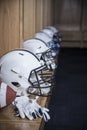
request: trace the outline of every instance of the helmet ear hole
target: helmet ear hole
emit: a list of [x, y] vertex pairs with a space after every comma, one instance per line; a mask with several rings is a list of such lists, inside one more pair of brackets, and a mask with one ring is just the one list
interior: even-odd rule
[[11, 82], [12, 84], [13, 85], [17, 87], [20, 87], [20, 84], [17, 82]]

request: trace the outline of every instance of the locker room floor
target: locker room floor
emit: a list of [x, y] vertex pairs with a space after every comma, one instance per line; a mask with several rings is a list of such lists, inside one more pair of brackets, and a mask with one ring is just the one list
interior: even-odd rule
[[61, 48], [60, 55], [59, 53], [58, 60], [58, 67], [55, 74], [56, 83], [51, 100], [49, 105], [51, 120], [46, 123], [45, 126], [44, 130], [66, 130], [87, 130], [87, 49], [73, 48]]

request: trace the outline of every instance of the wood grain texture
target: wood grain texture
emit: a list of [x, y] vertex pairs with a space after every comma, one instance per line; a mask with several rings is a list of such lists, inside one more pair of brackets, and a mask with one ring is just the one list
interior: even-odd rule
[[86, 47], [87, 38], [86, 33], [87, 35], [87, 16], [86, 18], [87, 10], [87, 1], [85, 0], [59, 0], [55, 0], [54, 3], [54, 26], [55, 26], [62, 32], [63, 36], [63, 41], [62, 46], [63, 46], [67, 47], [65, 46], [71, 47], [69, 46], [76, 47]]
[[44, 28], [50, 25], [53, 25], [53, 14], [54, 16], [53, 11], [53, 2], [55, 1], [51, 0], [44, 0], [43, 5], [43, 26]]
[[35, 30], [35, 0], [24, 0], [24, 40], [31, 38], [35, 37], [34, 36]]
[[[17, 48], [21, 48], [22, 46], [22, 42], [25, 40], [32, 38], [34, 38], [35, 33], [40, 31], [50, 25], [52, 25], [59, 29], [62, 33], [63, 37], [63, 41], [62, 46], [72, 46], [75, 47], [75, 46], [82, 47], [87, 47], [87, 16], [86, 18], [87, 10], [87, 1], [85, 0], [14, 0], [0, 0], [0, 56], [9, 51]], [[77, 45], [76, 43], [77, 40]], [[72, 42], [72, 45], [69, 44], [71, 44]]]
[[79, 0], [58, 0], [60, 1], [56, 0], [55, 1], [55, 6], [54, 4], [55, 8], [54, 7], [55, 11], [54, 13], [55, 15], [54, 23], [55, 25], [59, 25], [61, 30], [64, 30], [71, 31], [69, 30], [73, 31], [80, 30], [80, 24], [81, 10], [81, 0], [77, 1]]
[[35, 14], [35, 32], [38, 32], [42, 30], [43, 28], [43, 10], [44, 12], [43, 7], [44, 0], [36, 0]]
[[20, 31], [19, 31], [20, 29], [20, 23], [19, 16], [20, 12], [19, 7], [19, 2], [21, 1], [17, 0], [13, 1], [15, 0], [1, 0], [0, 3], [0, 55], [1, 55], [12, 49], [14, 49], [20, 47], [20, 33], [19, 35]]

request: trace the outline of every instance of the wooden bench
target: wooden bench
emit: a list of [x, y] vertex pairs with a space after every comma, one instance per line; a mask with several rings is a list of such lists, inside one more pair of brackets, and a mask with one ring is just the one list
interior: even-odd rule
[[[24, 119], [19, 118], [21, 117], [16, 117], [15, 112], [15, 111], [12, 104], [10, 105], [5, 108], [1, 110], [0, 111], [0, 130], [43, 130], [44, 128], [44, 123], [45, 123], [43, 119], [41, 118], [37, 118], [39, 119], [33, 120], [31, 121], [26, 118]], [[50, 97], [41, 97], [38, 99], [38, 103], [42, 106], [47, 107], [50, 99]]]

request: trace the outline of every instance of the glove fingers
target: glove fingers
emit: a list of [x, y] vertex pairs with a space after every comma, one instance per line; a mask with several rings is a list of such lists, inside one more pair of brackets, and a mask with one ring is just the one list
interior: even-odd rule
[[49, 109], [44, 107], [42, 109], [45, 111], [49, 112]]
[[16, 98], [15, 103], [16, 106], [18, 110], [19, 114], [21, 118], [25, 118], [26, 117], [31, 120], [38, 118], [36, 117], [41, 117], [46, 121], [48, 121], [50, 118], [49, 113], [48, 115], [49, 109], [45, 108], [46, 107], [41, 107], [36, 101], [36, 100], [31, 99], [33, 100], [29, 100], [29, 98], [27, 97], [19, 97], [21, 98]]
[[45, 121], [48, 121], [50, 118], [49, 114], [44, 110], [49, 110], [47, 109], [39, 108], [38, 113], [39, 111], [39, 117], [43, 117]]
[[33, 105], [30, 110], [29, 108], [29, 113], [33, 118], [34, 119], [38, 118], [37, 117], [37, 111], [34, 107]]
[[16, 106], [17, 106], [18, 111], [21, 118], [25, 118], [25, 117], [22, 107], [19, 107], [21, 106], [17, 104]]
[[25, 114], [28, 119], [32, 120], [37, 118], [37, 116], [33, 108], [30, 108], [29, 105], [28, 105], [25, 110]]
[[50, 119], [50, 117], [48, 113], [44, 111], [43, 113], [43, 117], [45, 121], [51, 120]]
[[30, 115], [28, 110], [26, 108], [25, 113], [25, 115], [28, 119], [33, 120], [33, 117]]
[[37, 116], [33, 111], [32, 115], [35, 120], [37, 117]]
[[42, 109], [40, 107], [38, 111], [39, 112], [39, 116], [42, 117], [43, 115]]

